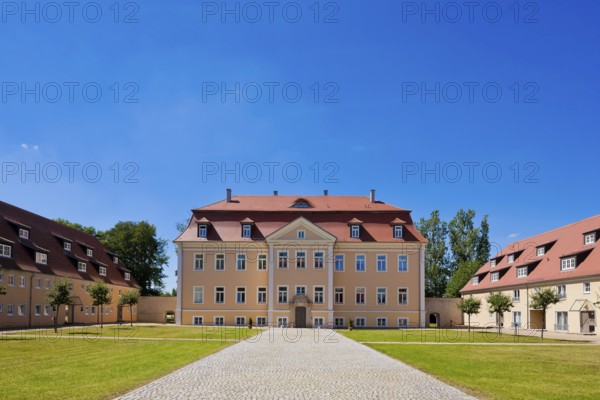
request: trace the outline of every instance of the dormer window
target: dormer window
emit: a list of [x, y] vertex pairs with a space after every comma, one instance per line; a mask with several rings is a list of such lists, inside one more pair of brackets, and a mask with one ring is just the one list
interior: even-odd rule
[[198, 237], [201, 238], [206, 238], [207, 236], [207, 225], [198, 225]]
[[78, 271], [82, 272], [86, 272], [87, 270], [87, 264], [84, 262], [80, 262], [82, 261], [78, 262]]
[[472, 277], [471, 281], [472, 285], [478, 285], [479, 281], [479, 277], [477, 276], [473, 277]]
[[399, 225], [396, 225], [392, 228], [394, 229], [393, 234], [394, 232], [394, 238], [402, 238], [403, 236], [403, 226]]
[[125, 274], [124, 272], [124, 278], [126, 281], [130, 281], [131, 277], [130, 273], [126, 272]]
[[594, 232], [590, 233], [588, 233], [584, 235], [584, 244], [586, 245], [590, 245], [595, 243], [596, 241], [596, 233]]
[[311, 204], [306, 200], [301, 198], [299, 199], [298, 199], [292, 204], [290, 208], [312, 208]]
[[514, 254], [510, 254], [509, 256], [508, 254], [507, 260], [509, 264], [513, 263], [515, 258]]
[[251, 236], [251, 225], [249, 224], [243, 224], [242, 227], [242, 237], [246, 238], [250, 238]]
[[11, 246], [0, 244], [0, 257], [10, 258], [12, 253], [12, 249]]
[[29, 231], [25, 229], [21, 228], [19, 228], [19, 237], [25, 239], [29, 239]]
[[297, 233], [297, 239], [301, 240], [305, 239], [305, 231], [303, 230], [298, 230]]
[[492, 259], [491, 261], [490, 259], [490, 267], [492, 268], [496, 266], [496, 259]]
[[565, 258], [561, 260], [561, 268], [560, 266], [561, 271], [572, 270], [576, 268], [576, 257], [568, 257], [570, 258]]
[[36, 263], [47, 265], [47, 254], [39, 252], [36, 252]]
[[99, 269], [99, 273], [101, 276], [105, 276], [107, 275], [107, 271], [106, 267], [104, 267], [100, 266]]
[[350, 228], [350, 234], [351, 238], [359, 238], [360, 236], [360, 225], [351, 225]]
[[86, 253], [88, 257], [93, 257], [93, 250], [91, 249], [87, 249]]
[[65, 251], [69, 251], [69, 253], [72, 249], [72, 244], [69, 242], [64, 242], [64, 246], [63, 246]]
[[406, 222], [405, 221], [400, 219], [401, 218], [395, 218], [390, 224], [392, 228], [394, 238], [402, 238], [403, 236], [403, 226]]
[[119, 262], [119, 258], [115, 256], [113, 258], [113, 262], [114, 264], [118, 264]]
[[536, 250], [536, 255], [539, 257], [544, 255], [545, 253], [545, 247], [543, 246], [539, 247], [537, 247]]
[[527, 277], [528, 273], [528, 269], [525, 265], [525, 267], [521, 267], [517, 268], [517, 278], [522, 278]]
[[491, 282], [495, 282], [499, 280], [499, 272], [494, 272], [490, 274], [490, 280]]

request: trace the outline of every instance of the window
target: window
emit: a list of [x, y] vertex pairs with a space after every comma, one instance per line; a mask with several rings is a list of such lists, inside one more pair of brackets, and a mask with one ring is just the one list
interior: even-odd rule
[[408, 288], [399, 288], [398, 291], [398, 304], [401, 305], [407, 305], [408, 303]]
[[14, 305], [12, 304], [7, 304], [7, 316], [14, 316]]
[[215, 318], [214, 316], [214, 325], [216, 325], [220, 326], [224, 325], [224, 317], [220, 316], [216, 316]]
[[106, 267], [104, 267], [100, 266], [99, 269], [99, 273], [101, 276], [105, 276], [107, 275], [107, 271]]
[[289, 302], [288, 301], [288, 290], [286, 286], [279, 286], [278, 289], [278, 303], [282, 303], [281, 304]]
[[278, 327], [282, 327], [286, 328], [288, 325], [288, 318], [286, 317], [278, 317], [277, 319], [277, 323]]
[[385, 305], [387, 301], [386, 296], [387, 298], [387, 289], [385, 288], [377, 288], [377, 298], [376, 296], [377, 304], [380, 305]]
[[495, 282], [499, 280], [499, 272], [495, 272], [491, 274], [490, 275], [490, 280], [491, 282]]
[[360, 287], [355, 289], [355, 303], [358, 305], [362, 305], [366, 304], [365, 301], [365, 289], [364, 287]]
[[193, 289], [193, 303], [196, 304], [203, 304], [204, 295], [204, 291], [202, 286], [195, 286]]
[[528, 269], [525, 265], [525, 267], [521, 267], [517, 268], [517, 278], [522, 278], [527, 277], [528, 273]]
[[339, 287], [334, 289], [334, 303], [337, 304], [344, 304], [344, 289], [343, 287]]
[[42, 312], [42, 310], [41, 305], [35, 305], [34, 311], [35, 309], [35, 314], [36, 316], [40, 316]]
[[543, 256], [545, 253], [545, 247], [543, 246], [539, 247], [537, 247], [536, 250], [536, 254], [539, 258], [539, 256]]
[[305, 239], [305, 231], [301, 230], [298, 230], [297, 233], [297, 239], [301, 240]]
[[203, 325], [203, 317], [201, 316], [194, 316], [193, 319], [193, 325], [198, 326]]
[[236, 267], [238, 271], [242, 271], [246, 270], [246, 255], [244, 254], [238, 254], [237, 256], [237, 260]]
[[351, 225], [350, 228], [351, 238], [359, 238], [360, 236], [360, 226], [358, 225]]
[[10, 246], [2, 244], [0, 246], [0, 257], [10, 258], [11, 256], [11, 246]]
[[244, 287], [240, 287], [236, 288], [236, 303], [239, 304], [245, 304], [246, 302], [246, 288]]
[[216, 254], [215, 259], [215, 270], [221, 271], [225, 269], [225, 255], [223, 254]]
[[47, 280], [46, 283], [46, 288], [49, 289], [51, 288], [52, 284], [51, 280]]
[[323, 304], [324, 302], [324, 288], [322, 287], [314, 287], [314, 303], [317, 304]]
[[87, 266], [85, 262], [78, 261], [78, 271], [82, 272], [86, 272], [87, 270]]
[[86, 253], [88, 257], [93, 257], [93, 250], [91, 249], [87, 249], [87, 252]]
[[36, 263], [43, 264], [47, 264], [47, 254], [38, 252], [36, 252]]
[[387, 268], [387, 260], [386, 255], [377, 255], [377, 271], [380, 272], [386, 272]]
[[50, 305], [45, 305], [44, 308], [44, 315], [46, 316], [50, 315], [51, 311], [52, 311]]
[[42, 279], [38, 278], [37, 278], [35, 282], [37, 283], [35, 285], [36, 289], [41, 289], [42, 285]]
[[517, 328], [521, 327], [521, 312], [519, 311], [513, 311], [512, 314], [512, 322], [511, 327], [517, 327]]
[[476, 277], [472, 277], [471, 280], [472, 285], [478, 285], [479, 281], [479, 276], [474, 276]]
[[296, 251], [296, 268], [301, 269], [305, 269], [306, 267], [306, 252], [302, 251], [298, 251], [297, 253]]
[[594, 244], [596, 240], [596, 236], [595, 232], [593, 233], [591, 233], [585, 234], [584, 239], [584, 244], [587, 245]]
[[126, 281], [130, 281], [131, 277], [130, 273], [126, 272], [124, 274], [124, 278]]
[[376, 326], [379, 327], [387, 327], [387, 318], [383, 317], [378, 317], [376, 320]]
[[398, 271], [401, 272], [406, 272], [408, 269], [408, 259], [407, 255], [399, 255], [398, 258]]
[[496, 259], [492, 259], [491, 261], [490, 259], [490, 266], [491, 268], [495, 267], [497, 262], [496, 263]]
[[267, 303], [267, 288], [265, 287], [260, 287], [258, 288], [257, 297], [257, 303], [259, 304], [263, 304]]
[[207, 225], [198, 225], [198, 237], [201, 238], [206, 238], [207, 236]]
[[557, 287], [557, 291], [558, 295], [561, 299], [565, 299], [566, 297], [566, 285], [558, 285]]
[[513, 290], [513, 299], [512, 297], [513, 302], [517, 303], [520, 302], [520, 290]]
[[409, 327], [409, 325], [408, 318], [404, 317], [399, 317], [398, 320], [398, 327], [404, 329]]
[[296, 295], [306, 295], [306, 286], [296, 286]]
[[14, 287], [16, 284], [15, 275], [8, 275], [8, 286]]
[[278, 254], [278, 268], [288, 268], [288, 255], [287, 251], [280, 251]]
[[94, 315], [96, 314], [96, 306], [92, 306], [91, 309], [91, 314]]
[[205, 270], [204, 269], [204, 254], [195, 254], [194, 257], [194, 270], [199, 271]]
[[267, 270], [267, 257], [265, 254], [262, 254], [258, 255], [258, 270]]
[[236, 326], [245, 326], [246, 324], [246, 318], [244, 317], [236, 317], [235, 322]]
[[215, 303], [218, 304], [224, 304], [225, 302], [225, 288], [223, 287], [216, 287], [215, 290]]
[[344, 255], [336, 255], [335, 258], [335, 271], [336, 271], [340, 272], [344, 270]]
[[515, 257], [514, 254], [509, 254], [511, 255], [508, 255], [507, 261], [509, 264], [514, 262]]
[[20, 228], [19, 231], [19, 236], [20, 238], [29, 239], [29, 231], [25, 229]]
[[315, 252], [314, 255], [314, 268], [317, 269], [323, 269], [324, 267], [324, 253], [322, 252]]
[[19, 276], [19, 287], [24, 288], [26, 287], [26, 277], [24, 276]]
[[356, 317], [354, 321], [354, 326], [357, 328], [364, 328], [366, 325], [366, 319], [363, 317]]
[[583, 292], [584, 294], [588, 294], [591, 293], [591, 286], [590, 282], [584, 282], [583, 285]]
[[568, 331], [568, 312], [556, 312], [556, 321], [555, 330], [558, 331]]
[[356, 255], [356, 271], [360, 272], [364, 272], [366, 270], [365, 261], [365, 255]]
[[113, 256], [113, 262], [114, 264], [118, 264], [119, 262], [119, 258], [115, 256], [114, 258]]
[[25, 316], [26, 314], [26, 308], [24, 304], [20, 304], [18, 307], [18, 315], [21, 316]]
[[569, 257], [571, 258], [566, 258], [561, 260], [561, 271], [576, 269], [576, 258], [574, 257]]
[[402, 238], [403, 236], [403, 227], [399, 225], [396, 225], [392, 228], [394, 229], [393, 234], [394, 234], [394, 238]]
[[316, 317], [314, 318], [313, 319], [313, 328], [323, 328], [325, 327], [324, 318], [320, 317]]
[[262, 327], [267, 325], [267, 318], [265, 317], [257, 317], [257, 321], [256, 322], [257, 326]]
[[343, 327], [345, 324], [345, 319], [342, 317], [335, 317], [334, 320], [334, 327]]
[[242, 237], [246, 238], [250, 238], [251, 236], [251, 225], [247, 224], [243, 224], [245, 225], [242, 225]]

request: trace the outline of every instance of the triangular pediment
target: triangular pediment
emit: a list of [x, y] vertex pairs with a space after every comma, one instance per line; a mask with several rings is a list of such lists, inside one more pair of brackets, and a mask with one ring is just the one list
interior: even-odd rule
[[[292, 242], [304, 241], [307, 242], [335, 242], [337, 238], [322, 228], [303, 217], [300, 217], [295, 220], [283, 226], [275, 231], [265, 238], [267, 242]], [[301, 240], [298, 236], [299, 231], [304, 231], [304, 236]]]

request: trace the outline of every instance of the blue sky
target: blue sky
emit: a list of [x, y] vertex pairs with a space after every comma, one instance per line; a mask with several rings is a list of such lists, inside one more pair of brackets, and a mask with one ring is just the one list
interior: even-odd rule
[[[1, 79], [0, 106], [1, 199], [50, 218], [61, 217], [105, 230], [120, 220], [147, 220], [157, 226], [161, 237], [171, 240], [176, 237], [175, 223], [187, 217], [190, 209], [222, 199], [228, 186], [237, 194], [319, 194], [325, 188], [332, 194], [365, 195], [374, 187], [379, 199], [412, 210], [415, 220], [438, 208], [447, 220], [461, 207], [490, 215], [491, 240], [500, 245], [597, 214], [599, 137], [600, 3], [592, 1], [484, 2], [472, 10], [452, 2], [412, 2], [382, 1], [306, 2], [251, 2], [145, 1], [110, 4], [81, 2], [72, 9], [33, 2], [3, 2], [0, 18]], [[174, 287], [175, 253], [171, 245], [167, 287]]]

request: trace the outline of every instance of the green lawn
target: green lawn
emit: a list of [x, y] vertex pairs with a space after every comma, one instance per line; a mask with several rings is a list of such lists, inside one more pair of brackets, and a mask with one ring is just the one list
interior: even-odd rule
[[600, 399], [600, 387], [597, 383], [600, 369], [600, 347], [587, 345], [560, 346], [478, 345], [415, 345], [373, 344], [369, 346], [415, 367], [457, 387], [462, 388], [479, 398], [490, 399], [591, 399]]
[[382, 330], [366, 329], [361, 329], [352, 331], [342, 330], [338, 331], [345, 336], [359, 342], [438, 342], [461, 343], [545, 343], [568, 342], [555, 339], [544, 339], [543, 342], [539, 336], [514, 335], [505, 333], [498, 335], [496, 330], [480, 331], [471, 331], [470, 334], [467, 330], [423, 329], [386, 329]]
[[44, 340], [29, 335], [24, 338], [3, 336], [0, 341], [0, 384], [2, 400], [23, 399], [109, 399], [155, 379], [227, 346], [232, 342], [210, 341], [174, 341], [90, 340], [59, 338]]

